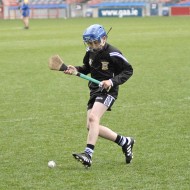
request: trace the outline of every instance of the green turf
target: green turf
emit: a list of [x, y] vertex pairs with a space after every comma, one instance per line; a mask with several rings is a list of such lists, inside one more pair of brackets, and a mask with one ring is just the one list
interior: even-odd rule
[[[148, 17], [150, 18], [78, 19], [56, 20], [30, 20], [30, 30], [23, 30], [21, 20], [0, 20], [0, 157], [0, 190], [73, 190], [78, 189], [85, 190], [118, 189], [155, 190], [188, 190], [190, 185], [190, 155], [189, 151], [190, 127], [190, 31], [189, 17]], [[93, 164], [89, 171], [85, 169], [71, 157], [72, 152], [79, 152], [84, 150], [86, 142], [86, 104], [88, 97], [87, 81], [71, 76], [67, 76], [61, 73], [50, 71], [47, 66], [47, 59], [54, 54], [60, 54], [67, 64], [81, 65], [85, 50], [81, 36], [85, 28], [94, 23], [104, 24], [107, 30], [112, 26], [108, 41], [122, 51], [134, 68], [134, 75], [128, 82], [121, 86], [119, 97], [112, 110], [103, 117], [102, 123], [120, 134], [134, 136], [136, 140], [136, 144], [134, 148], [134, 159], [132, 165], [126, 165], [120, 148], [115, 144], [102, 139], [98, 140], [93, 159]], [[46, 164], [50, 160], [55, 160], [58, 166], [54, 169], [49, 169]]]

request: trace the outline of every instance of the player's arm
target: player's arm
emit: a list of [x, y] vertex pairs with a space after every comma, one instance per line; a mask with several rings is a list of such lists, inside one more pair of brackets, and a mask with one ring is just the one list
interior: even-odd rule
[[55, 55], [50, 57], [48, 63], [49, 69], [58, 71], [62, 71], [66, 74], [69, 74], [77, 76], [81, 78], [92, 82], [100, 86], [100, 87], [102, 86], [100, 81], [88, 76], [77, 71], [77, 68], [71, 65], [67, 66], [64, 62], [59, 55]]
[[133, 74], [133, 69], [132, 67], [126, 59], [125, 57], [124, 57], [120, 54], [116, 55], [118, 56], [113, 56], [112, 59], [114, 63], [116, 70], [115, 76], [114, 77], [110, 79], [112, 83], [112, 86], [119, 85], [120, 85], [127, 81]]

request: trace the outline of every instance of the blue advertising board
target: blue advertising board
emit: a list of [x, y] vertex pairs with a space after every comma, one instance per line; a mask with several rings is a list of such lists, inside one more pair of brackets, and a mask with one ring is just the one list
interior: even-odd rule
[[142, 8], [137, 8], [132, 7], [128, 8], [100, 8], [98, 11], [98, 16], [101, 17], [121, 17], [119, 18], [126, 17], [138, 17], [136, 16], [140, 17], [144, 15], [141, 14], [143, 13]]

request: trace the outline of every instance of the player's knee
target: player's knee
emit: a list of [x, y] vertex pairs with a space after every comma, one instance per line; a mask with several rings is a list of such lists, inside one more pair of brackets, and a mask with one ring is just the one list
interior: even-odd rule
[[91, 113], [88, 119], [88, 126], [92, 125], [90, 124], [93, 123], [98, 122], [98, 117], [96, 115], [92, 114]]

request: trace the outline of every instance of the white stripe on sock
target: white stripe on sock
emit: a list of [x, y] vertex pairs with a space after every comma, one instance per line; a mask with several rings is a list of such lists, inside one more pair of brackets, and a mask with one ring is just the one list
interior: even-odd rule
[[126, 142], [126, 138], [122, 136], [121, 139], [120, 145], [123, 146]]
[[91, 149], [87, 147], [85, 149], [85, 153], [86, 153], [92, 157], [92, 155], [94, 151]]

